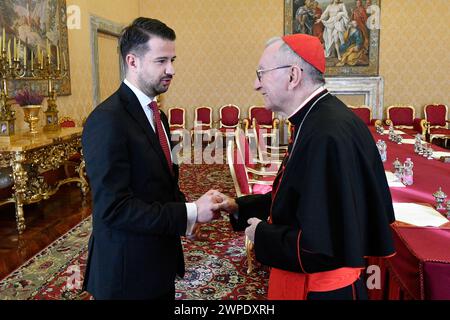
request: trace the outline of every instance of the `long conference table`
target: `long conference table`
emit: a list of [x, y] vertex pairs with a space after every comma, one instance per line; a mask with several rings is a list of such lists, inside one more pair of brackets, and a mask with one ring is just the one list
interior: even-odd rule
[[[392, 225], [393, 233], [396, 249], [396, 254], [392, 257], [387, 259], [369, 258], [369, 264], [379, 265], [381, 272], [381, 288], [369, 290], [369, 297], [374, 300], [383, 299], [395, 300], [404, 299], [427, 300], [431, 299], [450, 300], [450, 223], [447, 219], [442, 225], [432, 227], [424, 226], [417, 226], [403, 222], [397, 221]], [[402, 164], [409, 157], [413, 162], [414, 181], [412, 185], [404, 187], [390, 187], [391, 194], [394, 205], [401, 203], [409, 203], [422, 204], [434, 207], [436, 203], [433, 195], [440, 187], [449, 197], [445, 200], [450, 200], [450, 163], [445, 163], [436, 159], [428, 159], [415, 153], [413, 144], [402, 143], [398, 144], [389, 140], [388, 134], [381, 135], [377, 133], [374, 127], [369, 127], [375, 141], [382, 140], [386, 142], [387, 148], [387, 159], [384, 163], [385, 171], [393, 171], [393, 163], [397, 157]], [[448, 150], [432, 145], [433, 150], [437, 152], [450, 152]], [[403, 139], [413, 139], [415, 138], [406, 134], [402, 134]], [[446, 210], [440, 212], [444, 218]]]

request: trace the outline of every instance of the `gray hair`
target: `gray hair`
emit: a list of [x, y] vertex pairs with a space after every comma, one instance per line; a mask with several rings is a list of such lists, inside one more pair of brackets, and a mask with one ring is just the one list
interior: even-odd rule
[[309, 63], [303, 59], [296, 53], [283, 41], [281, 37], [273, 37], [266, 42], [266, 48], [273, 44], [278, 42], [282, 42], [276, 57], [276, 60], [280, 63], [284, 65], [297, 65], [307, 74], [309, 79], [313, 84], [317, 84], [324, 85], [325, 81], [323, 74], [317, 69]]

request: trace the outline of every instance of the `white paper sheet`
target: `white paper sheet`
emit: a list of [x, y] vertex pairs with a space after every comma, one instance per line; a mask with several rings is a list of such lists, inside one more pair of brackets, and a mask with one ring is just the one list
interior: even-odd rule
[[[415, 139], [403, 139], [402, 142], [404, 144], [415, 144]], [[424, 142], [421, 143], [424, 144]]]
[[405, 185], [400, 181], [395, 181], [396, 179], [395, 174], [389, 171], [385, 171], [386, 177], [388, 182], [388, 186], [391, 187], [405, 187]]
[[446, 219], [446, 218], [433, 208], [433, 207], [425, 205], [412, 203], [393, 203], [394, 211], [396, 220], [411, 224], [417, 226], [425, 227], [426, 226], [438, 227], [450, 221]]
[[450, 152], [433, 152], [432, 157], [436, 159], [440, 159], [440, 157], [446, 157], [450, 156]]
[[[397, 134], [405, 134], [405, 132], [398, 130], [394, 130], [394, 133]], [[385, 130], [384, 129], [383, 134], [389, 134], [389, 130]]]

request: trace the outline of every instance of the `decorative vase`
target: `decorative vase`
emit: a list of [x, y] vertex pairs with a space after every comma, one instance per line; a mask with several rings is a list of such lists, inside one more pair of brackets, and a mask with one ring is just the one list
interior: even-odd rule
[[24, 112], [24, 119], [29, 125], [31, 134], [35, 134], [38, 133], [37, 122], [38, 124], [39, 119], [39, 115], [40, 109], [43, 107], [40, 105], [25, 105], [27, 106], [22, 106], [22, 108]]

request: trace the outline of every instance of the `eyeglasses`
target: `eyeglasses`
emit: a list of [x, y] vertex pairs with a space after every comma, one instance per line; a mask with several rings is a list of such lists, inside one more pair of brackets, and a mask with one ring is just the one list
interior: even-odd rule
[[259, 81], [261, 81], [261, 77], [264, 72], [272, 71], [274, 70], [286, 68], [292, 67], [292, 65], [284, 65], [286, 66], [281, 66], [273, 68], [267, 69], [262, 69], [256, 70], [256, 74]]

